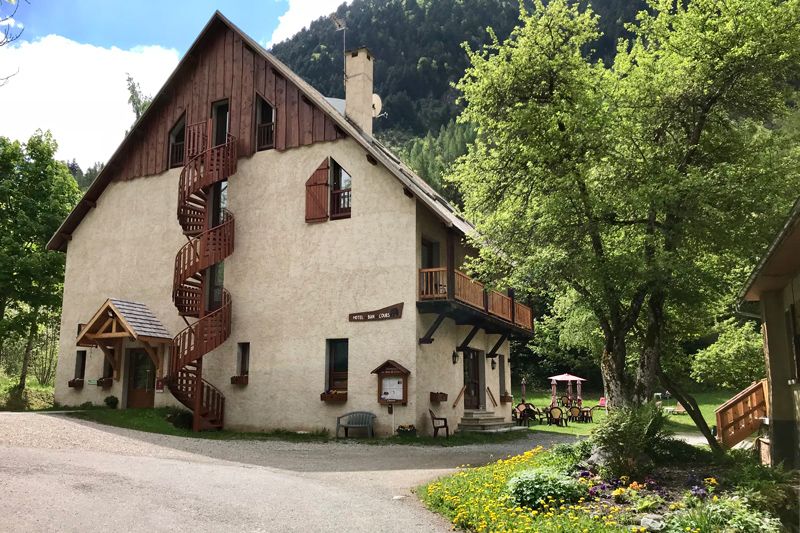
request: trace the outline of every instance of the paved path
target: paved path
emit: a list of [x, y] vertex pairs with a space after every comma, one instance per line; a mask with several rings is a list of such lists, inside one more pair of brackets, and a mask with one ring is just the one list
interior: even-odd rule
[[40, 530], [63, 531], [235, 531], [239, 532], [306, 531], [428, 532], [452, 530], [446, 521], [428, 511], [408, 489], [449, 473], [462, 464], [482, 464], [541, 445], [574, 440], [568, 435], [532, 433], [528, 439], [496, 445], [473, 445], [450, 448], [344, 443], [295, 443], [275, 441], [220, 441], [158, 435], [100, 425], [53, 414], [0, 413], [0, 530], [9, 532]]

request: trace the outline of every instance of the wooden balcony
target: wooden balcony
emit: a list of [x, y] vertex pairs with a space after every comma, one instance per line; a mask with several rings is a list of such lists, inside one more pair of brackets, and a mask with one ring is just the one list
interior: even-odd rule
[[[419, 270], [419, 298], [418, 307], [422, 313], [444, 313], [453, 318], [460, 324], [484, 325], [488, 333], [507, 333], [511, 336], [528, 338], [532, 337], [533, 328], [531, 308], [515, 301], [513, 297], [494, 290], [486, 290], [484, 285], [455, 268], [448, 277], [448, 268], [433, 268]], [[452, 280], [452, 290], [448, 290], [449, 286], [448, 279]]]
[[351, 189], [334, 190], [331, 191], [330, 206], [330, 219], [350, 218], [351, 214]]
[[257, 151], [260, 151], [274, 148], [274, 121], [269, 123], [259, 124], [257, 127]]

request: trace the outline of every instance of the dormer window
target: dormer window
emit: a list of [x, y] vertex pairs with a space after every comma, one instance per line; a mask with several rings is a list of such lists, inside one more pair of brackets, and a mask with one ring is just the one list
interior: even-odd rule
[[351, 177], [336, 161], [331, 158], [331, 199], [330, 204], [331, 206], [330, 219], [350, 218], [351, 214]]
[[274, 148], [274, 140], [275, 112], [274, 108], [261, 97], [257, 95], [256, 140], [256, 145], [257, 151], [260, 151]]
[[173, 168], [185, 165], [185, 115], [183, 115], [172, 129], [170, 132], [169, 141], [169, 168]]

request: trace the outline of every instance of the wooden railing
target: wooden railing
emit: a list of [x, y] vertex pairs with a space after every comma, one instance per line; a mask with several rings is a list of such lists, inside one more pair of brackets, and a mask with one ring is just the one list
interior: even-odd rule
[[330, 218], [333, 219], [350, 217], [351, 209], [351, 189], [344, 189], [340, 190], [331, 190], [330, 209]]
[[178, 372], [188, 365], [195, 363], [198, 359], [221, 345], [230, 336], [231, 326], [231, 300], [229, 292], [222, 288], [222, 304], [220, 308], [198, 320], [183, 330], [173, 339], [172, 354], [170, 361], [170, 373]]
[[430, 299], [443, 298], [447, 298], [447, 289], [446, 268], [433, 268], [431, 269], [420, 269], [420, 290], [419, 295], [421, 300]]
[[191, 159], [206, 150], [207, 142], [207, 135], [208, 125], [207, 121], [201, 122], [189, 125], [186, 129], [184, 141], [187, 149], [186, 151], [185, 158]]
[[274, 148], [274, 123], [264, 123], [257, 126], [257, 151], [259, 151]]
[[170, 144], [170, 168], [178, 167], [183, 165], [185, 160], [185, 142], [174, 142]]
[[766, 379], [755, 383], [715, 410], [718, 430], [718, 439], [724, 448], [729, 449], [759, 430], [763, 422], [762, 418], [768, 416], [768, 395]]
[[484, 288], [483, 284], [456, 270], [455, 273], [455, 298], [460, 301], [481, 309], [484, 309], [484, 298], [483, 294]]
[[[463, 302], [525, 329], [533, 331], [532, 312], [530, 308], [495, 290], [486, 291], [484, 285], [455, 269], [454, 276], [455, 280], [454, 295], [456, 300]], [[447, 268], [441, 268], [419, 269], [419, 300], [448, 299], [447, 280]]]
[[493, 290], [488, 292], [488, 312], [508, 321], [512, 321], [512, 298]]

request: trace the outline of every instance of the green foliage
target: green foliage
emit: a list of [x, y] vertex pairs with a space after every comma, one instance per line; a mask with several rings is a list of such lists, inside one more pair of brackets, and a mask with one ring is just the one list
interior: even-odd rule
[[781, 529], [779, 520], [761, 512], [755, 511], [747, 506], [744, 500], [724, 497], [716, 500], [709, 500], [694, 507], [679, 511], [667, 517], [664, 532], [669, 533], [685, 533], [689, 531], [696, 533], [718, 533], [722, 531], [729, 533], [778, 533]]
[[24, 391], [16, 387], [16, 382], [7, 386], [0, 390], [0, 411], [19, 411], [40, 410], [49, 408], [53, 406], [54, 396], [53, 388], [45, 389], [40, 389], [26, 388]]
[[462, 204], [459, 192], [450, 184], [443, 181], [442, 177], [459, 157], [466, 154], [469, 145], [473, 143], [477, 135], [474, 127], [470, 124], [462, 124], [451, 121], [439, 128], [439, 133], [435, 137], [430, 130], [424, 138], [411, 139], [398, 154], [401, 159], [446, 199], [457, 206]]
[[750, 506], [760, 511], [777, 514], [787, 510], [796, 517], [798, 509], [797, 496], [794, 491], [798, 483], [798, 472], [787, 471], [780, 465], [773, 467], [762, 464], [759, 456], [753, 450], [730, 450], [728, 457], [733, 466], [727, 470], [721, 478], [721, 483], [728, 487], [735, 488], [736, 493], [745, 498]]
[[129, 96], [128, 103], [130, 104], [135, 116], [135, 120], [134, 123], [140, 119], [152, 101], [152, 96], [143, 94], [138, 82], [135, 81], [130, 74], [126, 74], [127, 87], [129, 92]]
[[612, 69], [587, 60], [580, 52], [599, 37], [598, 18], [561, 0], [553, 0], [521, 15], [520, 24], [509, 39], [469, 53], [472, 66], [457, 85], [467, 106], [459, 120], [478, 125], [478, 139], [448, 177], [462, 190], [466, 215], [477, 224], [482, 253], [472, 266], [477, 275], [506, 284], [563, 294], [576, 290], [583, 307], [594, 314], [603, 337], [603, 369], [607, 395], [613, 406], [644, 400], [653, 389], [660, 357], [682, 324], [675, 317], [705, 318], [731, 297], [782, 221], [800, 186], [798, 154], [787, 131], [771, 125], [788, 112], [795, 69], [800, 59], [800, 1], [764, 0], [651, 2], [652, 14], [642, 13], [630, 29], [637, 37], [619, 46]]
[[530, 470], [519, 474], [508, 482], [509, 492], [518, 506], [537, 508], [546, 503], [550, 497], [560, 502], [576, 503], [580, 498], [587, 496], [588, 492], [585, 484], [578, 483], [574, 478], [566, 476], [562, 472], [547, 470]]
[[119, 403], [119, 399], [116, 396], [110, 395], [104, 399], [104, 402], [107, 407], [111, 409], [117, 409]]
[[610, 477], [628, 476], [634, 478], [639, 478], [649, 473], [653, 466], [652, 457], [647, 455], [659, 446], [657, 443], [669, 437], [663, 429], [665, 418], [660, 408], [655, 407], [655, 403], [651, 402], [645, 405], [628, 408], [615, 409], [603, 420], [596, 424], [591, 433], [594, 444], [607, 455], [607, 461], [604, 466]]
[[724, 388], [743, 389], [752, 383], [765, 377], [765, 365], [762, 335], [754, 327], [752, 323], [748, 322], [741, 324], [734, 317], [717, 324], [716, 331], [719, 335], [716, 342], [707, 348], [698, 352], [693, 358], [692, 367], [692, 378], [700, 382]]
[[103, 169], [105, 165], [101, 162], [96, 162], [84, 172], [83, 171], [75, 159], [73, 159], [72, 162], [68, 162], [67, 165], [70, 173], [76, 181], [81, 191], [85, 192]]

